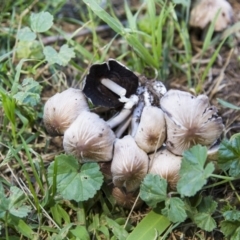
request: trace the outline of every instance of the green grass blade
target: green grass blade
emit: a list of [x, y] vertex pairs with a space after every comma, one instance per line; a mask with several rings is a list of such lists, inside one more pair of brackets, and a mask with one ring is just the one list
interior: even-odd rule
[[32, 158], [30, 154], [30, 150], [27, 144], [22, 136], [20, 134], [20, 137], [22, 141], [23, 147], [25, 151], [27, 158], [30, 164], [31, 168], [33, 172], [33, 174], [37, 183], [38, 183], [40, 189], [41, 189], [43, 195], [45, 191], [41, 180], [37, 171], [34, 165]]
[[211, 23], [207, 32], [207, 34], [204, 40], [203, 47], [202, 49], [203, 53], [204, 55], [204, 53], [208, 48], [211, 44], [211, 40], [214, 32], [214, 29], [215, 23], [220, 13], [220, 11], [219, 9], [217, 13], [214, 18], [214, 19]]
[[219, 103], [223, 106], [231, 109], [240, 110], [240, 107], [237, 106], [228, 102], [218, 98], [219, 99], [217, 99]]
[[156, 236], [158, 236], [164, 232], [169, 226], [171, 223], [167, 218], [160, 214], [154, 211], [152, 211], [147, 214], [147, 215], [136, 227], [133, 231], [128, 237], [127, 240], [151, 240], [156, 239]]
[[[200, 88], [202, 84], [208, 73], [210, 68], [211, 68], [217, 57], [223, 45], [226, 40], [227, 39], [223, 39], [217, 48], [214, 52], [212, 57], [211, 58], [207, 66], [204, 71], [203, 75], [202, 75], [200, 83]], [[199, 90], [201, 89], [196, 89]]]
[[84, 3], [100, 18], [109, 25], [112, 29], [118, 33], [125, 31], [121, 23], [114, 18], [110, 16], [107, 12], [98, 5], [95, 0], [83, 0]]

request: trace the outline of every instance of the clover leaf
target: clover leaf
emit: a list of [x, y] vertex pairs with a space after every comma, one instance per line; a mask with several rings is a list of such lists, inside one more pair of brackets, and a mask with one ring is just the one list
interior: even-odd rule
[[157, 203], [164, 201], [167, 197], [167, 181], [159, 176], [160, 175], [147, 174], [142, 183], [140, 187], [140, 198], [145, 201], [148, 205], [152, 207], [156, 207]]
[[56, 177], [56, 181], [57, 189], [58, 193], [65, 199], [78, 201], [84, 201], [89, 199], [93, 197], [100, 188], [103, 182], [103, 176], [99, 169], [99, 165], [96, 163], [86, 163], [81, 166], [78, 162], [73, 156], [67, 155], [60, 155], [56, 157], [54, 162], [49, 165], [48, 172], [48, 180], [52, 185], [55, 177]]
[[26, 217], [31, 210], [30, 206], [24, 205], [26, 198], [24, 192], [20, 189], [14, 186], [13, 185], [10, 189], [10, 193], [9, 197], [6, 197], [4, 193], [4, 189], [1, 183], [0, 184], [0, 218], [4, 218], [5, 217], [7, 213], [9, 213], [14, 216], [17, 217], [21, 218]]
[[31, 78], [27, 78], [23, 80], [22, 85], [19, 85], [19, 91], [13, 96], [16, 100], [22, 104], [26, 104], [31, 106], [35, 106], [39, 103], [40, 99], [40, 95], [42, 88], [42, 86], [37, 82]]
[[18, 38], [18, 40], [25, 41], [32, 41], [36, 39], [36, 34], [34, 32], [33, 33], [29, 27], [25, 27], [21, 29], [20, 29], [17, 34]]
[[30, 17], [31, 27], [34, 32], [39, 32], [37, 33], [45, 32], [51, 28], [53, 24], [53, 16], [48, 12], [42, 12], [38, 13], [32, 13]]
[[73, 48], [69, 48], [68, 45], [64, 44], [60, 49], [59, 53], [53, 48], [51, 46], [47, 46], [43, 48], [45, 49], [43, 50], [46, 60], [50, 64], [54, 64], [56, 63], [60, 65], [65, 66], [68, 64], [71, 59], [71, 58], [75, 57], [75, 54]]
[[233, 177], [236, 177], [240, 175], [240, 136], [238, 135], [237, 134], [235, 138], [234, 136], [229, 140], [224, 139], [221, 143], [219, 147], [219, 165], [223, 170], [228, 171], [229, 169], [229, 175]]
[[178, 182], [177, 187], [178, 192], [184, 196], [194, 196], [196, 193], [198, 191], [206, 184], [207, 180], [207, 178], [211, 175], [214, 170], [214, 166], [213, 163], [208, 163], [205, 167], [205, 163], [207, 158], [207, 148], [199, 145], [197, 145], [184, 152], [180, 171], [180, 178]]
[[165, 205], [166, 205], [164, 209], [162, 209], [162, 214], [167, 217], [170, 221], [175, 222], [183, 222], [187, 217], [187, 215], [185, 209], [185, 203], [179, 198], [175, 197], [171, 197], [165, 201]]

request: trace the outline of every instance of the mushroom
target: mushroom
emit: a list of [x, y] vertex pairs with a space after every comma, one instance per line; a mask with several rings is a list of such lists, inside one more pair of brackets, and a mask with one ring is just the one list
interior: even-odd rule
[[166, 149], [161, 149], [161, 150], [157, 152], [150, 155], [150, 160], [149, 169], [148, 173], [156, 174], [167, 180], [168, 184], [173, 191], [176, 187], [179, 177], [179, 173], [181, 165], [181, 157], [173, 154]]
[[113, 150], [113, 144], [115, 140], [115, 136], [113, 132], [103, 119], [100, 118], [97, 114], [85, 111], [80, 114], [77, 118], [65, 132], [63, 140], [63, 146], [66, 153], [71, 154], [78, 158], [82, 162], [92, 162], [90, 161], [99, 162], [104, 162], [112, 160]]
[[166, 122], [167, 128], [167, 136], [166, 145], [168, 150], [177, 155], [182, 155], [183, 151], [190, 148], [194, 145], [199, 144], [209, 147], [219, 138], [224, 128], [224, 126], [222, 122], [222, 118], [217, 115], [217, 111], [216, 107], [209, 105], [209, 101], [207, 95], [200, 95], [196, 97], [187, 92], [176, 90], [169, 90], [161, 99], [161, 107], [165, 115]]
[[112, 176], [113, 180], [113, 184], [118, 187], [125, 187], [126, 191], [128, 192], [136, 190], [139, 187], [142, 180], [147, 173], [148, 169], [148, 157], [146, 153], [141, 149], [137, 145], [134, 140], [132, 136], [128, 135], [120, 139], [116, 139], [114, 146], [114, 153], [111, 168]]
[[127, 102], [129, 97], [136, 92], [138, 85], [138, 77], [131, 71], [123, 65], [116, 61], [111, 58], [108, 62], [101, 64], [95, 64], [91, 66], [88, 74], [85, 78], [83, 91], [85, 95], [89, 98], [94, 105], [99, 106], [103, 106], [113, 108], [119, 107], [124, 105], [124, 102]]
[[166, 130], [164, 113], [163, 112], [160, 108], [152, 106], [145, 106], [142, 113], [139, 125], [134, 138], [138, 146], [142, 149], [147, 153], [153, 152], [154, 151], [160, 147], [161, 147], [166, 137]]
[[88, 105], [84, 95], [81, 90], [72, 88], [70, 88], [60, 93], [56, 93], [55, 95], [48, 99], [44, 107], [43, 115], [43, 119], [45, 127], [48, 133], [53, 136], [63, 135], [65, 131], [77, 117], [82, 111], [89, 111]]
[[[125, 189], [116, 187], [114, 187], [112, 191], [112, 194], [115, 199], [117, 204], [127, 209], [132, 209], [133, 206], [138, 196], [139, 191], [130, 192], [126, 192]], [[137, 209], [141, 207], [143, 203], [144, 202], [140, 199], [142, 198], [138, 198], [138, 199], [134, 207], [134, 209]]]
[[197, 27], [203, 29], [207, 27], [209, 23], [211, 23], [214, 19], [219, 10], [220, 11], [218, 16], [215, 22], [214, 29], [216, 31], [221, 31], [225, 29], [228, 25], [232, 23], [233, 19], [233, 10], [230, 4], [230, 3], [225, 0], [198, 0], [191, 10], [190, 19], [190, 23], [189, 21], [190, 26]]
[[111, 167], [111, 161], [107, 161], [109, 162], [99, 162], [98, 164], [100, 168], [100, 170], [102, 173], [104, 177], [105, 182], [108, 182], [112, 180]]
[[160, 105], [160, 100], [165, 93], [167, 92], [166, 88], [162, 82], [160, 81], [153, 80], [149, 80], [143, 76], [140, 77], [141, 86], [138, 87], [137, 92], [137, 93], [139, 100], [137, 105], [133, 111], [133, 114], [131, 124], [131, 136], [135, 136], [141, 117], [141, 116], [144, 106], [155, 106], [159, 107]]

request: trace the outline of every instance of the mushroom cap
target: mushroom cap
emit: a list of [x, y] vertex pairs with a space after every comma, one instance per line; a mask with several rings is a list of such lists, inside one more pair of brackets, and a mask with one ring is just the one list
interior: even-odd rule
[[138, 85], [138, 77], [130, 70], [120, 63], [112, 59], [109, 60], [109, 61], [102, 64], [95, 64], [91, 66], [88, 74], [84, 80], [84, 86], [83, 91], [86, 96], [90, 99], [93, 104], [97, 106], [101, 106], [113, 108], [119, 107], [124, 105], [124, 103], [119, 101], [119, 96], [110, 90], [101, 83], [101, 79], [107, 78], [113, 81], [125, 89], [126, 89], [126, 97], [129, 97], [136, 92]]
[[111, 180], [112, 180], [111, 167], [111, 161], [107, 161], [109, 162], [100, 162], [98, 163], [100, 168], [100, 170], [102, 173], [104, 177], [104, 180], [107, 182]]
[[77, 117], [82, 111], [87, 111], [89, 110], [87, 102], [85, 97], [81, 90], [72, 88], [70, 88], [60, 93], [57, 93], [46, 101], [44, 108], [43, 117], [44, 124], [47, 131], [51, 136], [63, 135], [65, 131]]
[[[133, 206], [135, 201], [136, 201], [139, 191], [130, 192], [126, 192], [123, 188], [114, 187], [112, 191], [112, 194], [116, 201], [118, 205], [119, 205], [127, 209], [131, 209]], [[134, 208], [135, 209], [137, 209], [141, 207], [143, 203], [144, 202], [140, 199], [142, 198], [138, 198], [138, 199]]]
[[233, 22], [233, 10], [230, 4], [230, 3], [225, 0], [199, 0], [201, 1], [197, 1], [196, 5], [192, 8], [190, 16], [190, 23], [189, 21], [190, 26], [197, 27], [201, 28], [201, 29], [205, 28], [208, 24], [214, 20], [214, 18], [220, 8], [220, 12], [214, 26], [215, 31], [221, 31], [228, 27], [227, 26]]
[[63, 146], [66, 153], [71, 154], [78, 158], [82, 162], [104, 162], [112, 160], [113, 150], [113, 144], [115, 140], [115, 135], [113, 132], [103, 119], [100, 118], [97, 114], [89, 112], [82, 112], [66, 131], [65, 130], [63, 141]]
[[165, 140], [166, 136], [166, 127], [164, 114], [162, 110], [160, 108], [152, 106], [144, 106], [139, 125], [138, 126], [136, 134], [134, 138], [138, 146], [146, 152], [149, 153], [154, 151], [157, 149], [162, 145]]
[[146, 153], [141, 149], [137, 145], [134, 140], [129, 134], [121, 139], [116, 139], [114, 146], [114, 153], [111, 168], [112, 176], [114, 185], [118, 187], [125, 187], [127, 192], [134, 191], [139, 187], [142, 180], [147, 173], [148, 169], [148, 157]]
[[181, 157], [173, 154], [166, 149], [162, 149], [154, 154], [154, 153], [150, 155], [150, 160], [149, 169], [148, 173], [156, 174], [161, 176], [162, 178], [166, 179], [171, 189], [175, 190], [179, 177], [179, 173], [181, 165]]
[[166, 145], [168, 150], [177, 155], [182, 155], [183, 151], [187, 150], [194, 145], [199, 144], [207, 146], [211, 146], [220, 136], [224, 128], [224, 126], [222, 122], [222, 118], [217, 115], [217, 109], [213, 106], [209, 106], [209, 101], [207, 95], [200, 95], [196, 97], [187, 92], [176, 90], [170, 90], [162, 97], [161, 102], [161, 107], [165, 115], [166, 122], [167, 128], [167, 136]]

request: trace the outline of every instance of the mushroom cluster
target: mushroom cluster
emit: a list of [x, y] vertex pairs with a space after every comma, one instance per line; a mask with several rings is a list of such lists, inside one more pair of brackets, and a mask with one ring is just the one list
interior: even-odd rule
[[[147, 173], [158, 174], [167, 180], [170, 189], [175, 189], [178, 179], [178, 174], [181, 164], [181, 157], [184, 151], [196, 144], [201, 144], [210, 148], [219, 138], [224, 128], [221, 117], [218, 116], [216, 107], [210, 105], [208, 97], [204, 95], [194, 96], [187, 92], [176, 90], [167, 90], [162, 82], [139, 77], [119, 62], [111, 59], [106, 63], [92, 65], [84, 81], [84, 86], [82, 90], [70, 88], [51, 97], [46, 103], [44, 109], [44, 125], [51, 136], [63, 135], [63, 146], [66, 153], [73, 155], [82, 163], [87, 162], [98, 162], [106, 181], [110, 181], [113, 186], [112, 193], [117, 203], [127, 208], [131, 208], [138, 194], [140, 184]], [[110, 109], [111, 114], [107, 118], [90, 110], [87, 101], [90, 101], [96, 106], [100, 106]], [[141, 206], [142, 201], [138, 199], [136, 207]]]

